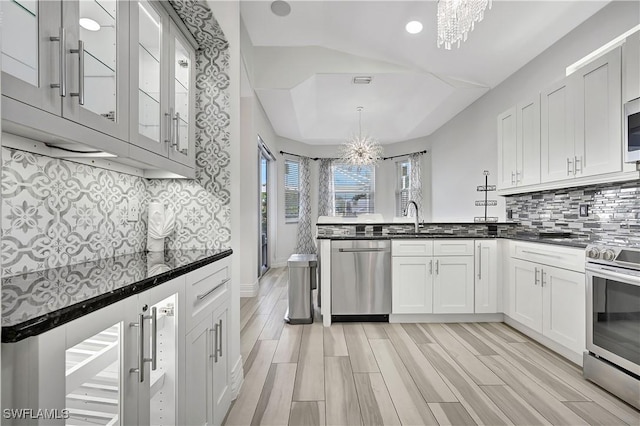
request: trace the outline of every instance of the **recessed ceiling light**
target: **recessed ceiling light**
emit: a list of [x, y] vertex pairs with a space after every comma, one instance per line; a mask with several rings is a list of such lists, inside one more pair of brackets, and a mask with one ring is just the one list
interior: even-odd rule
[[94, 20], [89, 18], [80, 18], [79, 21], [80, 26], [87, 30], [92, 31], [99, 31], [101, 28], [100, 24]]
[[276, 15], [282, 17], [289, 15], [291, 11], [291, 7], [286, 1], [280, 0], [276, 0], [271, 3], [271, 11]]
[[423, 28], [423, 26], [421, 22], [417, 21], [411, 21], [406, 24], [405, 28], [408, 33], [413, 34], [417, 34], [421, 32]]

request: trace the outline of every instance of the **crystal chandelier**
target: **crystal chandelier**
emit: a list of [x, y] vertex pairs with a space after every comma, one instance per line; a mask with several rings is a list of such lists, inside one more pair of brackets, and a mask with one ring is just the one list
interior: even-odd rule
[[355, 166], [373, 165], [375, 166], [382, 156], [383, 152], [382, 146], [374, 139], [368, 136], [362, 136], [361, 123], [361, 116], [363, 107], [356, 107], [359, 114], [359, 134], [350, 138], [341, 148], [340, 155], [341, 161], [347, 164]]
[[457, 43], [457, 47], [460, 48], [460, 41], [467, 41], [468, 33], [474, 29], [474, 24], [483, 20], [485, 10], [488, 6], [490, 10], [492, 5], [492, 0], [439, 0], [437, 7], [437, 43], [438, 47], [444, 45], [444, 49], [451, 50], [452, 45]]

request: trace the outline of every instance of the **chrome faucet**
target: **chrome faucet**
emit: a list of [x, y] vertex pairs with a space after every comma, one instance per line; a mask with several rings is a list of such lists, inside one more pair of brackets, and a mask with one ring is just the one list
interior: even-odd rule
[[403, 212], [403, 215], [406, 216], [408, 215], [410, 205], [413, 205], [415, 208], [414, 229], [415, 233], [419, 233], [419, 218], [418, 220], [419, 212], [417, 203], [413, 200], [409, 200]]

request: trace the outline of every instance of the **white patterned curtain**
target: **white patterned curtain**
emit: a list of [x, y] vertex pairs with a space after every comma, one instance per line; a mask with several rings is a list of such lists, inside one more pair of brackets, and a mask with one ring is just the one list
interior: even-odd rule
[[333, 170], [333, 164], [334, 160], [329, 158], [320, 159], [319, 172], [319, 189], [318, 212], [318, 216], [333, 216], [335, 212], [334, 187]]
[[[410, 176], [409, 199], [415, 201], [420, 212], [422, 212], [422, 204], [423, 200], [422, 189], [421, 164], [422, 153], [414, 153], [409, 156], [410, 166]], [[407, 215], [413, 217], [414, 212], [411, 208]]]
[[316, 254], [316, 249], [315, 242], [312, 236], [311, 225], [311, 211], [310, 192], [311, 188], [310, 181], [310, 158], [304, 157], [300, 159], [299, 176], [299, 216], [297, 232], [297, 240], [296, 253], [301, 254]]

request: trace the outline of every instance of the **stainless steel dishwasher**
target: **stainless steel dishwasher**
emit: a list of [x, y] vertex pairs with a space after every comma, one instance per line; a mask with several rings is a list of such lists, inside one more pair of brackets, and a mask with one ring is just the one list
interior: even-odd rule
[[331, 244], [331, 309], [332, 319], [336, 321], [388, 321], [388, 316], [391, 312], [391, 244], [389, 240], [334, 240]]

